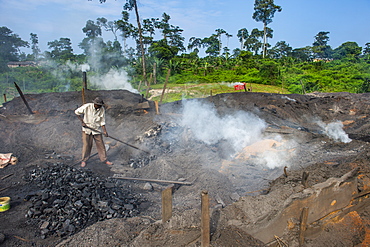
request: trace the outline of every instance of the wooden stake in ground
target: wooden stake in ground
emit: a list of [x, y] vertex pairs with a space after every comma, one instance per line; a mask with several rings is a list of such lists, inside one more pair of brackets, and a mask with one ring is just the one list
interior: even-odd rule
[[171, 71], [171, 69], [168, 69], [165, 82], [163, 88], [159, 104], [161, 104], [164, 96], [167, 85]]
[[83, 89], [87, 90], [87, 77], [86, 72], [83, 72]]
[[85, 104], [85, 90], [86, 89], [82, 88], [82, 104]]
[[17, 84], [18, 83], [14, 82], [16, 88], [22, 99], [28, 110], [30, 114], [34, 114], [33, 113], [30, 107], [23, 94], [21, 90]]
[[166, 188], [166, 189], [162, 191], [162, 223], [164, 223], [168, 221], [172, 216], [172, 195], [173, 185], [171, 185]]
[[153, 65], [153, 84], [157, 84], [156, 72], [157, 70], [157, 65], [155, 62]]
[[3, 94], [4, 98], [4, 103], [7, 102], [7, 98], [5, 93]]
[[209, 247], [210, 245], [210, 221], [209, 202], [209, 198], [208, 191], [204, 190], [201, 194], [201, 246], [204, 247]]
[[138, 91], [140, 92], [142, 81], [140, 81], [138, 87]]
[[305, 187], [303, 188], [307, 188], [308, 184], [308, 179], [309, 173], [304, 171], [302, 175], [302, 185]]
[[154, 100], [156, 112], [157, 116], [158, 115], [160, 114], [159, 109], [159, 104], [157, 100], [155, 102]]
[[146, 95], [145, 98], [148, 98], [150, 87], [152, 79], [152, 72], [150, 75], [150, 78], [148, 82], [147, 83]]
[[299, 246], [303, 246], [304, 242], [304, 235], [307, 228], [308, 211], [309, 209], [308, 207], [304, 207], [302, 210], [301, 217], [300, 227], [299, 240]]

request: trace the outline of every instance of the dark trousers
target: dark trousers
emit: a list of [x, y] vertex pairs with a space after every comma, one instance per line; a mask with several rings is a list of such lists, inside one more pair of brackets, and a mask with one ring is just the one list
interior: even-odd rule
[[96, 146], [100, 160], [104, 163], [107, 159], [106, 151], [103, 139], [102, 134], [93, 135], [91, 134], [89, 135], [84, 132], [82, 132], [82, 139], [83, 143], [82, 154], [82, 161], [86, 161], [89, 159], [91, 152], [93, 144], [93, 141], [95, 141]]

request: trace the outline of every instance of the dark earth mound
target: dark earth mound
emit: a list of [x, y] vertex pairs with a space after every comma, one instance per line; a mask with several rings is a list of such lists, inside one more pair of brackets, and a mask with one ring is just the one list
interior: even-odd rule
[[[290, 95], [255, 93], [237, 93], [216, 95], [205, 99], [187, 100], [160, 105], [158, 113], [153, 102], [124, 90], [85, 92], [87, 102], [100, 95], [106, 103], [107, 129], [112, 138], [105, 138], [109, 157], [115, 164], [110, 167], [100, 162], [94, 149], [86, 168], [80, 168], [81, 138], [81, 126], [73, 111], [83, 103], [80, 92], [53, 93], [24, 95], [33, 113], [31, 115], [20, 96], [0, 107], [0, 153], [11, 153], [19, 159], [19, 163], [0, 169], [0, 196], [11, 196], [11, 209], [1, 213], [0, 233], [4, 235], [2, 246], [200, 246], [200, 193], [205, 190], [209, 191], [211, 212], [211, 246], [278, 246], [280, 239], [291, 246], [298, 246], [300, 215], [288, 219], [288, 227], [267, 231], [275, 218], [297, 199], [297, 194], [317, 189], [319, 185], [335, 178], [339, 187], [353, 180], [338, 180], [345, 174], [357, 168], [354, 178], [355, 192], [360, 196], [349, 199], [351, 204], [336, 210], [342, 213], [335, 218], [342, 226], [329, 221], [316, 220], [309, 224], [304, 244], [308, 246], [366, 246], [369, 219], [367, 193], [370, 183], [368, 142], [370, 94], [340, 93], [330, 94]], [[169, 222], [161, 223], [161, 192], [171, 184], [165, 181], [188, 182], [192, 185], [175, 184], [173, 188], [173, 216]], [[114, 179], [114, 174], [143, 179], [145, 181]], [[302, 186], [302, 171], [309, 174], [306, 185]], [[151, 180], [166, 180], [159, 183]], [[344, 234], [345, 229], [352, 229]]]

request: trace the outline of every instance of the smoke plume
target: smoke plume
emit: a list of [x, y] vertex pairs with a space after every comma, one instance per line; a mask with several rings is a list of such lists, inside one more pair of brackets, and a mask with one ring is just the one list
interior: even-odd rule
[[207, 144], [214, 144], [222, 140], [225, 140], [230, 143], [235, 151], [239, 151], [244, 147], [260, 139], [263, 131], [266, 127], [266, 123], [255, 115], [247, 112], [238, 112], [232, 115], [220, 116], [212, 105], [195, 100], [185, 101], [184, 101], [182, 125], [190, 129], [195, 138]]
[[327, 124], [321, 121], [317, 121], [317, 123], [322, 129], [324, 134], [335, 141], [338, 142], [348, 143], [352, 141], [348, 136], [343, 129], [343, 125], [342, 122], [338, 121]]
[[102, 75], [98, 75], [89, 77], [89, 82], [99, 89], [107, 90], [120, 89], [124, 89], [129, 91], [133, 93], [138, 93], [138, 91], [132, 87], [132, 86], [128, 80], [128, 76], [126, 71], [122, 70], [114, 69], [113, 68], [107, 73]]
[[294, 147], [298, 144], [293, 140], [285, 140], [279, 135], [271, 136], [267, 136], [264, 132], [267, 126], [266, 122], [250, 112], [241, 111], [228, 115], [222, 116], [218, 114], [214, 106], [210, 104], [196, 100], [183, 100], [183, 107], [181, 125], [190, 130], [194, 138], [209, 145], [216, 144], [220, 142], [227, 142], [227, 147], [232, 147], [231, 150], [225, 150], [229, 152], [226, 156], [231, 157], [237, 162], [241, 162], [245, 164], [255, 164], [272, 169], [278, 167], [289, 166], [289, 159], [293, 157], [294, 153]]

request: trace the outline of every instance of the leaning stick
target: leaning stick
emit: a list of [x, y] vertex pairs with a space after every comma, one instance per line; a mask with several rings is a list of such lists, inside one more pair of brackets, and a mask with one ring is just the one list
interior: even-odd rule
[[[116, 138], [109, 136], [108, 137], [110, 138], [117, 141], [129, 146], [136, 149], [140, 150], [149, 154], [150, 154], [149, 152], [141, 149], [128, 143], [122, 141]], [[100, 131], [87, 126], [82, 126], [85, 128], [87, 128], [93, 131], [97, 132], [101, 134], [105, 134], [104, 133]]]

